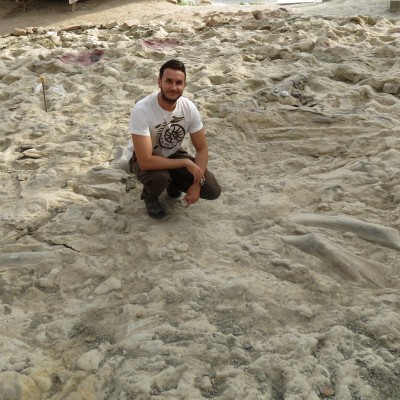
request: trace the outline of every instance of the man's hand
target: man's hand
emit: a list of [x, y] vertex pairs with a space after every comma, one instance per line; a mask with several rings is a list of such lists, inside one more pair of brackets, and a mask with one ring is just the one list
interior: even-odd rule
[[192, 174], [194, 178], [193, 182], [195, 183], [199, 183], [203, 178], [204, 180], [204, 174], [200, 167], [192, 161], [190, 159], [186, 159], [187, 163], [186, 164], [186, 169]]
[[200, 196], [200, 192], [201, 188], [200, 184], [195, 182], [189, 188], [185, 196], [184, 197], [184, 201], [186, 201], [186, 206], [184, 207], [188, 207], [193, 204], [194, 204], [199, 200]]

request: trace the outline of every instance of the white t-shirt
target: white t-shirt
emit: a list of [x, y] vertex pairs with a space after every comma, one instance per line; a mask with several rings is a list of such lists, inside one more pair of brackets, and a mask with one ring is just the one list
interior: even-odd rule
[[[146, 136], [151, 136], [153, 146], [153, 150], [152, 154], [167, 157], [173, 154], [180, 149], [184, 137], [187, 132], [190, 134], [197, 132], [203, 128], [200, 114], [193, 102], [183, 96], [178, 99], [175, 109], [171, 112], [166, 111], [159, 105], [157, 97], [159, 93], [153, 93], [137, 102], [131, 110], [129, 121], [129, 133]], [[128, 157], [131, 158], [133, 151], [133, 144], [131, 139], [128, 145]]]

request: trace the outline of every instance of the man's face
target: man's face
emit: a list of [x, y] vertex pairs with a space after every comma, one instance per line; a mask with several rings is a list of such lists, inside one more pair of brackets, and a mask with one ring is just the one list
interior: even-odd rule
[[158, 79], [158, 85], [161, 91], [161, 95], [164, 101], [170, 104], [174, 103], [182, 96], [184, 89], [186, 85], [184, 72], [168, 68], [163, 71], [162, 79]]

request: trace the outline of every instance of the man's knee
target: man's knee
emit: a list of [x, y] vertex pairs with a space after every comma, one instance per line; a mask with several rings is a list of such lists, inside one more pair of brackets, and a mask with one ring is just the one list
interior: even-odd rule
[[208, 187], [206, 192], [204, 198], [208, 200], [214, 200], [220, 197], [221, 193], [221, 187], [218, 185], [215, 185]]
[[161, 187], [165, 189], [169, 184], [171, 180], [171, 178], [168, 172], [166, 171], [150, 171], [152, 172], [148, 174], [146, 181], [147, 184], [151, 184], [153, 186]]
[[168, 186], [171, 181], [171, 177], [167, 171], [155, 170], [153, 171], [142, 171], [139, 178], [143, 185], [144, 185], [145, 191], [148, 195], [154, 197], [158, 197]]

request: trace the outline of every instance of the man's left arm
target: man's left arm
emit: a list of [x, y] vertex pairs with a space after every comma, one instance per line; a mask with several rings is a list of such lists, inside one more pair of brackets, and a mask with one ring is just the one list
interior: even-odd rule
[[190, 135], [191, 140], [194, 147], [196, 151], [195, 158], [195, 164], [199, 166], [203, 173], [203, 175], [207, 167], [208, 161], [208, 144], [206, 138], [206, 133], [204, 129], [201, 130]]
[[[206, 170], [208, 162], [208, 144], [206, 138], [206, 133], [204, 129], [191, 134], [190, 136], [191, 140], [196, 152], [195, 155], [195, 164], [198, 165], [203, 173], [203, 180], [204, 178], [204, 174]], [[189, 188], [184, 198], [188, 206], [193, 204], [197, 202], [200, 196], [201, 185], [197, 182], [194, 182]]]

